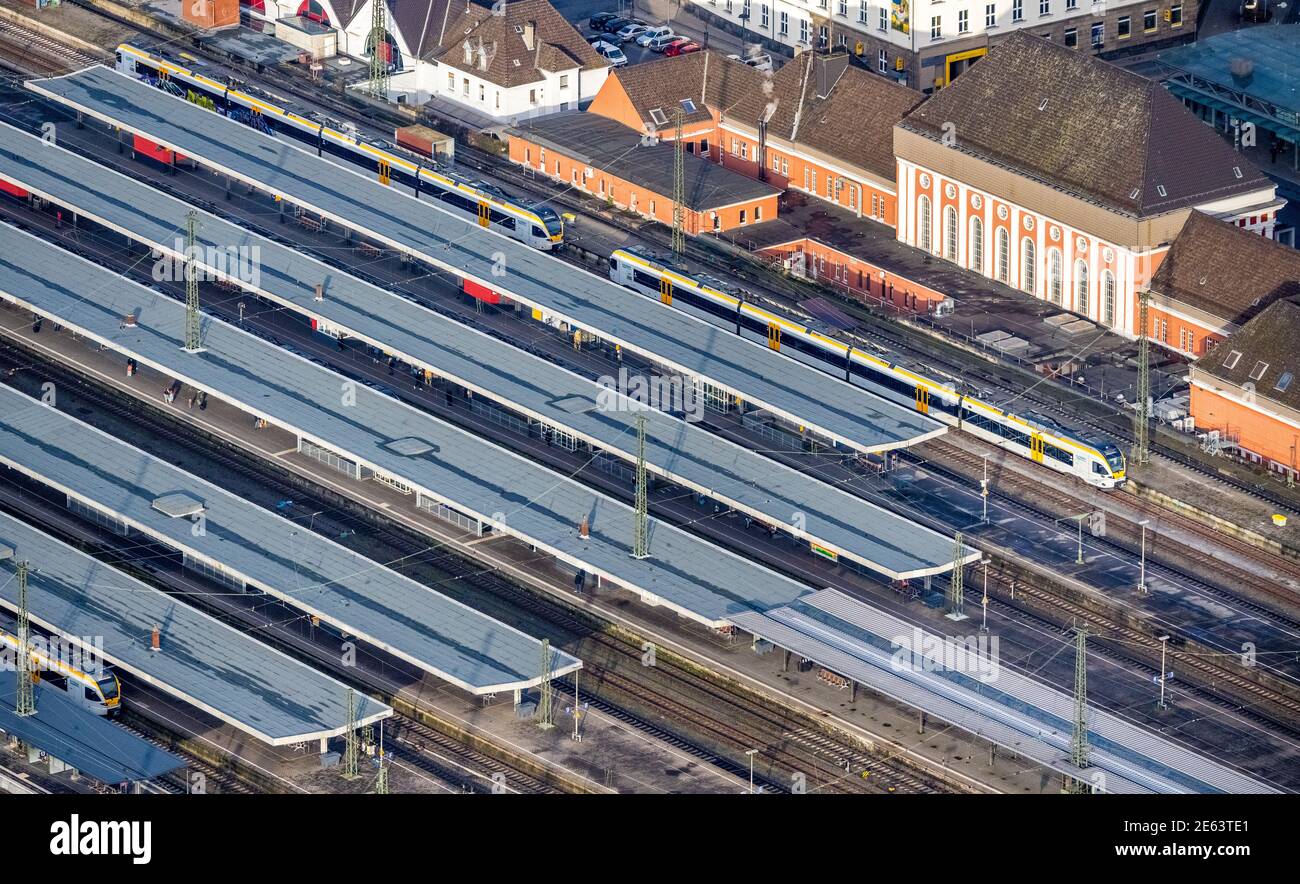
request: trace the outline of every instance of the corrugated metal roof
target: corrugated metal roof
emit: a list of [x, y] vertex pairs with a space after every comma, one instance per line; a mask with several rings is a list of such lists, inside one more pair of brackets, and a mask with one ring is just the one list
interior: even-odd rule
[[[232, 246], [258, 250], [258, 292], [307, 315], [319, 317], [477, 391], [570, 431], [631, 461], [636, 457], [635, 411], [598, 407], [597, 402], [609, 398], [607, 388], [545, 360], [210, 214], [200, 211], [199, 244], [225, 252]], [[790, 526], [797, 512], [804, 514], [803, 535], [895, 580], [950, 570], [954, 540], [659, 410], [646, 410], [648, 468], [771, 523]], [[162, 249], [176, 249], [176, 230], [183, 226], [190, 204], [0, 123], [0, 174], [53, 200]], [[314, 299], [317, 282], [327, 294], [321, 302]], [[218, 270], [200, 259], [199, 268]]]
[[[107, 662], [272, 745], [285, 745], [343, 734], [347, 723], [345, 685], [247, 636], [228, 625], [5, 514], [0, 514], [0, 537], [29, 563], [28, 605], [32, 623], [75, 642], [87, 636], [102, 638], [102, 656]], [[0, 605], [17, 612], [16, 560], [0, 561]], [[357, 720], [364, 725], [392, 715], [388, 706], [358, 693]], [[154, 626], [161, 630], [161, 652], [149, 650]]]
[[36, 715], [23, 717], [16, 714], [16, 672], [0, 671], [0, 730], [60, 760], [99, 782], [111, 785], [150, 780], [187, 766], [184, 760], [78, 706], [64, 692], [42, 681], [35, 686]]
[[[947, 428], [907, 407], [897, 405], [752, 342], [718, 332], [718, 328], [651, 299], [635, 297], [616, 284], [456, 216], [431, 200], [416, 200], [357, 171], [336, 164], [99, 65], [65, 77], [27, 82], [35, 91], [172, 146], [187, 156], [198, 158], [406, 252], [580, 326], [597, 331], [604, 338], [737, 393], [754, 404], [782, 414], [826, 436], [862, 450], [885, 450], [942, 434]], [[507, 271], [504, 277], [492, 273], [499, 256]]]
[[[269, 593], [476, 695], [533, 686], [539, 682], [540, 641], [311, 531], [8, 388], [0, 388], [0, 461], [127, 520], [130, 524], [195, 557], [214, 562]], [[172, 517], [152, 507], [152, 499], [163, 491], [178, 492], [204, 506], [204, 530], [196, 535], [190, 519]], [[557, 650], [552, 665], [557, 676], [581, 667], [577, 658]]]
[[[107, 346], [220, 398], [241, 403], [277, 425], [401, 481], [478, 518], [484, 519], [567, 561], [713, 625], [723, 625], [731, 613], [780, 605], [808, 592], [810, 588], [659, 521], [650, 519], [651, 558], [632, 559], [633, 508], [371, 389], [353, 384], [355, 399], [341, 395], [343, 377], [212, 317], [204, 318], [204, 351], [185, 352], [185, 309], [181, 303], [7, 225], [0, 225], [0, 292]], [[388, 441], [412, 435], [437, 445], [437, 453], [417, 458], [403, 457], [384, 447]], [[136, 314], [137, 324], [123, 326], [121, 316]], [[579, 537], [579, 525], [586, 519], [591, 535]]]

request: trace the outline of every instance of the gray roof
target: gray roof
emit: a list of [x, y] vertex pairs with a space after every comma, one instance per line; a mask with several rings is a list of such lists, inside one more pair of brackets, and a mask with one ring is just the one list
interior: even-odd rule
[[[73, 641], [85, 636], [102, 637], [104, 660], [272, 745], [283, 745], [343, 734], [347, 722], [345, 685], [144, 583], [4, 514], [0, 514], [0, 541], [15, 548], [15, 558], [0, 561], [0, 604], [11, 611], [17, 611], [16, 561], [23, 558], [29, 562], [28, 607], [33, 624]], [[391, 708], [358, 693], [358, 721], [368, 724], [391, 715]], [[161, 628], [161, 652], [149, 650], [153, 627]]]
[[[632, 559], [633, 508], [371, 389], [344, 380], [342, 376], [217, 319], [203, 318], [203, 352], [185, 352], [185, 310], [181, 303], [7, 225], [0, 225], [0, 294], [18, 300], [87, 337], [208, 393], [233, 402], [312, 442], [339, 451], [364, 466], [394, 477], [427, 495], [487, 521], [549, 553], [710, 624], [723, 625], [731, 613], [780, 605], [810, 591], [808, 587], [652, 518], [650, 559]], [[386, 442], [409, 437], [423, 438], [438, 447], [434, 455], [406, 458], [387, 449]], [[124, 327], [120, 317], [137, 314], [137, 325]], [[579, 537], [579, 525], [586, 519], [591, 536]], [[356, 401], [340, 394], [349, 383]]]
[[[132, 131], [138, 131], [205, 162], [389, 245], [598, 334], [602, 337], [742, 396], [749, 402], [795, 420], [832, 439], [862, 450], [885, 450], [942, 434], [947, 428], [907, 407], [894, 404], [758, 344], [720, 333], [717, 327], [653, 300], [634, 297], [619, 285], [472, 223], [429, 200], [414, 200], [365, 174], [324, 159], [99, 65], [66, 77], [28, 82], [29, 88]], [[506, 277], [492, 274], [498, 252], [504, 258]]]
[[[738, 626], [812, 659], [834, 671], [868, 685], [882, 684], [888, 693], [935, 711], [946, 719], [990, 737], [1016, 732], [1013, 748], [1056, 768], [1068, 761], [1073, 719], [1073, 697], [1000, 663], [994, 645], [978, 652], [958, 639], [945, 638], [830, 588], [763, 615], [743, 615]], [[1138, 791], [1254, 793], [1278, 790], [1100, 708], [1089, 708], [1090, 766], [1106, 771]], [[899, 680], [922, 693], [901, 694]]]
[[[576, 111], [549, 115], [520, 123], [510, 130], [511, 134], [566, 156], [623, 180], [646, 188], [670, 200], [673, 192], [676, 149], [672, 142], [659, 141], [642, 144], [643, 134], [616, 121], [591, 113]], [[692, 211], [706, 211], [778, 195], [780, 189], [690, 153], [683, 156], [685, 206]]]
[[[0, 387], [0, 462], [120, 517], [136, 528], [193, 557], [216, 562], [258, 588], [477, 695], [538, 684], [540, 641], [275, 514], [10, 389]], [[204, 532], [195, 537], [191, 521], [161, 513], [152, 505], [154, 497], [179, 493], [204, 504]], [[582, 666], [577, 659], [557, 650], [552, 664], [557, 676]]]
[[150, 780], [187, 766], [184, 760], [138, 736], [79, 706], [63, 691], [42, 681], [35, 686], [36, 716], [20, 716], [16, 715], [16, 671], [0, 671], [0, 730], [23, 741], [74, 767], [77, 771], [103, 783], [112, 784]]
[[[596, 407], [603, 387], [545, 360], [205, 212], [200, 212], [200, 245], [259, 248], [258, 293], [314, 317], [320, 317], [408, 361], [570, 431], [631, 461], [635, 459], [635, 412]], [[790, 526], [795, 513], [805, 514], [805, 537], [895, 579], [949, 570], [954, 540], [666, 413], [647, 410], [647, 460], [651, 470], [774, 524]], [[0, 123], [0, 174], [43, 196], [159, 248], [172, 250], [190, 205], [125, 176]], [[428, 446], [424, 439], [389, 442], [389, 449], [405, 455], [409, 445]], [[314, 300], [314, 284], [322, 282], [327, 296], [320, 303]]]

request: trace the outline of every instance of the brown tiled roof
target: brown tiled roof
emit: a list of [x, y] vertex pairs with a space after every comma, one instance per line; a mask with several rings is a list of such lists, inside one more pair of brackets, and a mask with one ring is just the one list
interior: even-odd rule
[[[854, 166], [871, 171], [889, 180], [894, 180], [893, 126], [924, 99], [921, 93], [849, 64], [848, 54], [823, 55], [806, 51], [779, 70], [773, 77], [773, 98], [777, 104], [768, 125], [769, 134], [804, 145]], [[751, 105], [751, 110], [762, 114], [762, 107]]]
[[[1295, 299], [1285, 298], [1274, 302], [1244, 325], [1241, 329], [1219, 343], [1196, 363], [1195, 370], [1234, 385], [1254, 384], [1257, 396], [1268, 399], [1294, 409], [1300, 409], [1300, 349], [1295, 345], [1300, 336], [1300, 305]], [[1285, 390], [1278, 390], [1279, 383], [1283, 383]], [[1288, 374], [1292, 375], [1288, 382], [1284, 377]]]
[[[609, 62], [597, 53], [547, 0], [515, 0], [504, 5], [502, 14], [495, 14], [487, 7], [467, 4], [442, 31], [439, 42], [421, 57], [460, 69], [469, 70], [498, 85], [508, 87], [541, 81], [543, 71], [552, 72], [577, 68], [592, 70], [608, 66]], [[535, 23], [536, 31], [531, 49], [525, 44], [525, 29], [529, 22]], [[464, 60], [464, 45], [467, 40], [475, 52], [474, 61], [468, 67]], [[479, 46], [486, 48], [489, 63], [486, 70], [479, 68]]]
[[651, 110], [661, 107], [668, 118], [684, 98], [694, 101], [697, 111], [683, 116], [684, 125], [709, 120], [709, 108], [727, 119], [755, 128], [768, 113], [768, 135], [795, 142], [893, 180], [892, 126], [923, 99], [922, 94], [851, 65], [846, 54], [826, 56], [808, 51], [779, 69], [769, 80], [768, 75], [711, 50], [646, 63], [614, 72], [644, 123], [652, 124]]
[[1260, 235], [1199, 212], [1192, 212], [1154, 275], [1149, 287], [1152, 292], [1185, 303], [1234, 323], [1243, 322], [1279, 298], [1300, 295], [1300, 252]]
[[764, 74], [715, 50], [706, 50], [675, 57], [666, 57], [616, 71], [611, 75], [618, 79], [644, 124], [650, 127], [662, 129], [652, 118], [651, 111], [659, 108], [670, 121], [682, 100], [690, 99], [696, 107], [695, 113], [683, 113], [683, 124], [687, 125], [712, 119], [709, 108], [727, 110], [762, 89]]
[[1156, 82], [1074, 50], [1019, 31], [903, 119], [902, 127], [938, 139], [949, 123], [958, 148], [1096, 202], [1136, 216], [1158, 215], [1204, 201], [1269, 187], [1269, 180]]

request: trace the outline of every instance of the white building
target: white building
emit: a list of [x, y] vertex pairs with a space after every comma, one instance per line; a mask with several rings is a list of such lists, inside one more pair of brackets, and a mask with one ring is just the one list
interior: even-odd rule
[[1007, 35], [1023, 30], [1075, 49], [1105, 53], [1136, 45], [1192, 39], [1195, 32], [1199, 0], [993, 0], [690, 0], [694, 11], [725, 24], [730, 29], [798, 49], [818, 47], [846, 48], [879, 73], [895, 76], [912, 87], [927, 90], [943, 86]]

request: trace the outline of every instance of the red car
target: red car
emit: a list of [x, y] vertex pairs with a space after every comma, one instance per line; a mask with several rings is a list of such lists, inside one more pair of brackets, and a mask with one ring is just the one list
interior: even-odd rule
[[677, 56], [699, 51], [703, 48], [700, 45], [688, 39], [683, 39], [670, 44], [665, 48], [664, 53], [667, 56]]

